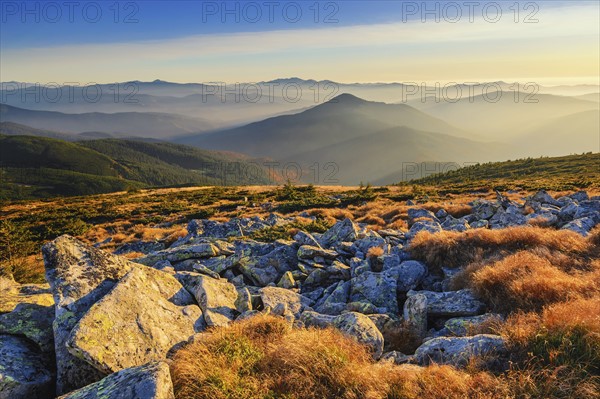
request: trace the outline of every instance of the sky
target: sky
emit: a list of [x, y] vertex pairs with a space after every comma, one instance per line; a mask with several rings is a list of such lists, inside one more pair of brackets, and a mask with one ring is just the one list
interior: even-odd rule
[[295, 76], [302, 78], [343, 82], [442, 82], [526, 81], [546, 85], [573, 84], [599, 84], [600, 66], [600, 1], [454, 1], [227, 1], [10, 1], [0, 0], [0, 82], [12, 81], [69, 84], [106, 83], [135, 80], [150, 81], [157, 79], [175, 82], [255, 82]]

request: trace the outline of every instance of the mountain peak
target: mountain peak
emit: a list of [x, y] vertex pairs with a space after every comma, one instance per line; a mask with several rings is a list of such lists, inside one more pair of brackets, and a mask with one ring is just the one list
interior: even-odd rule
[[368, 103], [369, 102], [356, 96], [348, 93], [343, 93], [339, 95], [328, 101], [327, 103], [343, 104], [350, 105], [355, 105]]

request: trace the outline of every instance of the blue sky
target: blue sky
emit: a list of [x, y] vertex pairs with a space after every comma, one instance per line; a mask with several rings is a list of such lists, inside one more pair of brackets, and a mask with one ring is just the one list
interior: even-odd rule
[[[0, 20], [0, 80], [43, 81], [81, 80], [110, 82], [137, 79], [143, 80], [200, 81], [212, 80], [253, 81], [298, 75], [302, 77], [343, 81], [379, 81], [426, 80], [539, 78], [583, 82], [598, 75], [599, 10], [597, 1], [563, 2], [518, 2], [519, 14], [515, 14], [514, 1], [502, 2], [503, 16], [497, 23], [481, 17], [485, 6], [493, 14], [496, 3], [484, 1], [473, 8], [475, 21], [467, 21], [469, 9], [464, 2], [336, 1], [258, 1], [254, 2], [142, 1], [80, 1], [72, 10], [63, 2], [27, 2], [2, 0]], [[436, 10], [442, 21], [436, 23], [434, 14], [427, 14], [425, 24], [421, 20], [425, 9]], [[456, 15], [452, 4], [458, 4], [463, 15], [455, 22], [443, 18], [454, 19]], [[502, 68], [502, 62], [522, 65]], [[524, 24], [528, 16], [537, 23]], [[415, 57], [420, 57], [424, 66], [420, 66]]]

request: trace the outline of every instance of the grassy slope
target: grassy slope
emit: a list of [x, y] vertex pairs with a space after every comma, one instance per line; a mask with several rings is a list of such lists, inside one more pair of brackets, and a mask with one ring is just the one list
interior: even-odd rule
[[519, 188], [532, 190], [544, 188], [550, 190], [571, 190], [600, 186], [600, 153], [588, 153], [587, 154], [548, 158], [549, 157], [523, 159], [511, 161], [473, 165], [443, 174], [434, 175], [410, 181], [408, 184], [423, 186], [435, 186], [439, 189], [454, 192], [494, 188], [503, 189], [515, 189]]
[[[5, 198], [40, 198], [55, 195], [85, 195], [118, 191], [133, 188], [156, 186], [242, 184], [254, 183], [259, 184], [268, 181], [262, 170], [253, 169], [254, 174], [235, 173], [236, 168], [248, 168], [248, 162], [239, 156], [217, 153], [166, 143], [150, 143], [138, 141], [109, 139], [72, 143], [51, 138], [22, 136], [0, 136], [0, 153], [1, 165], [0, 197]], [[230, 166], [234, 166], [234, 172], [226, 174], [227, 180], [223, 178], [222, 170]]]

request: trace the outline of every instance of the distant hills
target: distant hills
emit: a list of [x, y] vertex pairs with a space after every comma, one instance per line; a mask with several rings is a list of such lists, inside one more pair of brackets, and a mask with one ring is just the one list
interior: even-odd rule
[[156, 113], [125, 112], [121, 113], [101, 113], [97, 112], [89, 113], [70, 114], [52, 111], [39, 111], [20, 108], [0, 103], [0, 122], [12, 122], [29, 126], [37, 129], [52, 130], [69, 133], [78, 133], [92, 131], [103, 132], [123, 137], [136, 136], [162, 139], [166, 140], [172, 137], [193, 132], [209, 130], [213, 127], [205, 120], [172, 114]]
[[116, 139], [93, 140], [74, 143], [52, 138], [25, 136], [10, 136], [0, 135], [0, 198], [31, 198], [55, 195], [85, 195], [148, 187], [192, 185], [228, 185], [265, 184], [269, 182], [269, 176], [260, 164], [238, 154], [212, 152], [170, 143], [136, 141]]
[[[119, 103], [103, 97], [96, 104], [83, 101], [33, 102], [17, 93], [0, 92], [12, 104], [0, 104], [0, 134], [39, 136], [75, 142], [102, 139], [124, 139], [149, 142], [166, 141], [217, 151], [230, 151], [258, 158], [268, 158], [279, 162], [279, 171], [294, 162], [300, 165], [303, 181], [324, 184], [357, 184], [361, 181], [387, 185], [405, 177], [406, 168], [425, 163], [441, 168], [451, 163], [459, 165], [527, 157], [551, 156], [600, 151], [600, 89], [593, 85], [539, 87], [539, 92], [530, 98], [522, 84], [520, 96], [515, 99], [514, 86], [504, 81], [473, 85], [459, 84], [448, 88], [462, 91], [463, 96], [455, 102], [443, 97], [440, 90], [422, 92], [422, 88], [405, 102], [399, 103], [409, 86], [401, 83], [364, 83], [341, 84], [336, 82], [287, 78], [257, 83], [245, 92], [246, 97], [236, 98], [236, 85], [227, 85], [234, 92], [222, 93], [220, 83], [176, 83], [161, 81], [146, 82], [132, 81], [120, 85], [135, 85], [137, 103]], [[287, 85], [299, 88], [302, 94], [298, 101], [282, 97], [281, 88]], [[494, 95], [488, 91], [488, 99], [479, 93], [487, 87], [497, 87], [503, 90], [501, 99], [492, 101]], [[255, 101], [248, 100], [261, 88], [275, 87], [271, 98], [266, 91]], [[427, 94], [426, 102], [420, 101], [421, 94]], [[103, 90], [109, 90], [110, 85], [101, 85]], [[108, 112], [87, 112], [87, 110], [103, 110]]]
[[389, 104], [366, 101], [349, 94], [342, 94], [328, 102], [297, 114], [276, 117], [229, 130], [181, 138], [179, 142], [209, 149], [241, 151], [253, 156], [261, 155], [287, 162], [297, 162], [307, 166], [317, 163], [322, 167], [333, 162], [339, 169], [331, 179], [343, 184], [356, 184], [361, 181], [376, 183], [390, 183], [391, 176], [397, 176], [402, 173], [403, 163], [428, 161], [439, 162], [474, 162], [480, 160], [501, 160], [509, 151], [508, 146], [486, 143], [465, 139], [467, 133], [405, 104]]
[[434, 102], [428, 102], [422, 105], [416, 102], [412, 104], [424, 112], [448, 122], [458, 127], [486, 138], [496, 140], [516, 137], [525, 133], [543, 123], [548, 123], [554, 118], [561, 117], [586, 111], [598, 110], [600, 106], [597, 102], [589, 101], [570, 97], [545, 94], [537, 94], [530, 98], [523, 93], [516, 99], [514, 93], [504, 92], [497, 100], [492, 100], [481, 95], [472, 98], [468, 97], [455, 102], [446, 101]]

